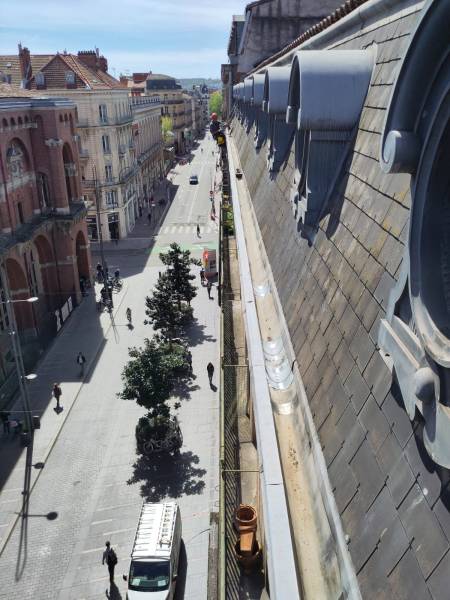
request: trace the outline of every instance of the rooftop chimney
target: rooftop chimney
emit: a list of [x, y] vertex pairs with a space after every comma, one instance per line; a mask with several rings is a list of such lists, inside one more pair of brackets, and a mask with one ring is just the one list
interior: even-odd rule
[[29, 89], [29, 81], [32, 75], [32, 71], [30, 55], [29, 49], [22, 46], [20, 42], [18, 45], [20, 67], [21, 79], [21, 87]]
[[97, 53], [94, 49], [89, 51], [79, 51], [77, 55], [79, 60], [85, 65], [89, 68], [95, 71], [99, 68], [98, 65], [98, 58]]

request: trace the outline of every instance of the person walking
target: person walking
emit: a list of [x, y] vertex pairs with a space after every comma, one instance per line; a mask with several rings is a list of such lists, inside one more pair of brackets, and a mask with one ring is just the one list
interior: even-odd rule
[[212, 380], [214, 372], [214, 367], [212, 363], [210, 361], [207, 366], [207, 369], [208, 377], [210, 385], [212, 385]]
[[110, 580], [111, 584], [114, 580], [114, 570], [116, 565], [118, 561], [117, 556], [109, 541], [106, 541], [105, 545], [106, 547], [103, 553], [102, 564], [106, 563], [108, 568]]
[[200, 276], [201, 284], [203, 287], [205, 280], [205, 271], [203, 267], [202, 267], [200, 271]]
[[86, 359], [84, 355], [80, 352], [79, 352], [77, 356], [76, 361], [80, 368], [80, 376], [83, 376], [84, 374], [84, 370]]
[[1, 412], [1, 419], [3, 426], [3, 431], [6, 435], [10, 433], [10, 423], [9, 418], [10, 414], [8, 411], [5, 411]]
[[147, 216], [148, 222], [149, 227], [151, 224], [152, 216], [150, 211]]
[[199, 238], [201, 237], [200, 232], [200, 226], [198, 223], [196, 228], [197, 236]]
[[211, 281], [208, 280], [207, 285], [206, 284], [209, 299], [212, 299], [211, 294], [212, 285]]
[[56, 405], [55, 409], [57, 412], [61, 409], [60, 402], [60, 398], [62, 394], [62, 391], [58, 383], [54, 383], [53, 390], [53, 395], [56, 400]]

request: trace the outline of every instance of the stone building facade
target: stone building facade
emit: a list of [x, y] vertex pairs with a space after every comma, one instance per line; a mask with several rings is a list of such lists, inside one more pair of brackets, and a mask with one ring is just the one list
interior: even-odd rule
[[296, 0], [258, 0], [247, 4], [244, 15], [233, 15], [227, 52], [229, 59], [229, 64], [223, 64], [221, 70], [224, 102], [223, 109], [224, 116], [228, 117], [228, 108], [231, 104], [231, 89], [234, 84], [242, 81], [243, 77], [260, 62], [281, 49], [305, 31], [328, 15], [341, 4], [341, 0], [321, 0], [317, 3], [313, 0], [304, 0], [300, 3]]
[[[31, 55], [27, 49], [20, 46], [18, 55], [0, 56], [0, 77], [10, 80], [12, 85], [24, 87], [36, 93], [70, 98], [76, 103], [78, 111], [77, 131], [80, 143], [81, 175], [83, 188], [82, 194], [89, 208], [88, 215], [89, 237], [97, 241], [101, 225], [104, 240], [125, 238], [134, 227], [136, 218], [144, 201], [143, 189], [153, 186], [160, 174], [161, 152], [155, 150], [161, 136], [155, 122], [160, 118], [156, 100], [137, 111], [132, 109], [128, 90], [109, 74], [107, 60], [98, 50], [77, 52], [77, 54]], [[141, 156], [139, 161], [136, 155], [134, 134], [139, 128], [139, 123], [132, 123], [135, 117], [141, 124], [146, 121], [152, 134], [145, 151], [149, 153], [145, 159]], [[100, 213], [100, 223], [98, 223], [97, 211], [96, 186]]]
[[192, 124], [192, 105], [189, 97], [189, 102], [181, 86], [174, 77], [170, 77], [167, 75], [159, 75], [150, 71], [150, 73], [133, 73], [132, 77], [121, 76], [120, 81], [122, 86], [127, 88], [133, 96], [143, 96], [158, 97], [161, 102], [161, 116], [167, 115], [172, 119], [174, 139], [174, 149], [176, 154], [183, 154], [185, 151], [190, 138], [187, 134]]
[[[8, 286], [12, 300], [23, 300], [35, 296], [40, 300], [32, 304], [25, 302], [13, 304], [24, 356], [25, 366], [29, 368], [52, 338], [70, 312], [81, 299], [80, 277], [90, 278], [91, 262], [86, 223], [86, 208], [81, 199], [82, 190], [77, 137], [75, 127], [77, 119], [76, 105], [68, 100], [59, 98], [39, 98], [25, 92], [17, 92], [10, 85], [0, 84], [0, 278], [2, 287]], [[0, 334], [0, 389], [5, 397], [14, 387], [11, 381], [15, 372], [8, 337]], [[9, 325], [4, 303], [0, 303], [0, 329], [2, 334], [6, 334]]]
[[[262, 63], [235, 86], [229, 152], [235, 148], [251, 199], [251, 205], [276, 304], [285, 323], [284, 337], [293, 368], [304, 386], [297, 406], [290, 407], [302, 450], [299, 462], [309, 481], [302, 493], [310, 498], [317, 534], [317, 554], [310, 548], [307, 557], [299, 539], [295, 539], [306, 597], [311, 597], [305, 563], [320, 565], [326, 597], [439, 600], [450, 595], [450, 453], [449, 390], [448, 225], [449, 178], [448, 169], [450, 118], [448, 39], [450, 3], [372, 0], [350, 2]], [[301, 518], [291, 503], [291, 519]]]

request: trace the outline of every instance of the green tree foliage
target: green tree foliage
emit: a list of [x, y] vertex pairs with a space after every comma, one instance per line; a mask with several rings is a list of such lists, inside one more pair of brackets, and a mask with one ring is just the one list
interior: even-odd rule
[[220, 119], [222, 115], [222, 106], [223, 100], [221, 91], [217, 91], [212, 94], [211, 94], [209, 103], [210, 111], [211, 113], [216, 112], [219, 118]]
[[182, 309], [182, 302], [187, 302], [189, 305], [191, 301], [196, 295], [197, 287], [190, 283], [196, 278], [190, 271], [191, 265], [195, 265], [200, 266], [200, 261], [191, 257], [189, 250], [182, 250], [180, 246], [176, 243], [172, 243], [168, 252], [159, 254], [160, 259], [167, 268], [166, 273], [169, 284], [172, 290], [173, 296], [180, 310]]
[[173, 121], [171, 117], [167, 115], [163, 115], [161, 119], [161, 123], [162, 135], [164, 143], [168, 143], [172, 140], [171, 139], [169, 132], [173, 132]]
[[159, 336], [155, 336], [152, 340], [145, 339], [143, 348], [129, 348], [129, 355], [131, 359], [124, 368], [122, 373], [123, 389], [119, 397], [126, 400], [134, 400], [149, 411], [148, 418], [158, 417], [167, 418], [170, 414], [170, 409], [166, 404], [176, 383], [180, 381], [190, 379], [191, 373], [187, 351], [182, 343], [170, 344]]
[[155, 330], [160, 330], [163, 337], [170, 340], [177, 336], [182, 328], [192, 317], [192, 310], [190, 306], [180, 306], [177, 297], [174, 293], [173, 285], [167, 273], [162, 273], [158, 280], [151, 297], [146, 297], [146, 308], [145, 312], [147, 317], [146, 324], [152, 324]]

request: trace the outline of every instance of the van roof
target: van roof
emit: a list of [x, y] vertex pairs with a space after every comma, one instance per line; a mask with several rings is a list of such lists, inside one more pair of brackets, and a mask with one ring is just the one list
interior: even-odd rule
[[164, 559], [169, 559], [171, 553], [173, 536], [178, 508], [176, 502], [167, 502], [165, 503], [144, 503], [142, 507], [136, 534], [131, 555], [131, 559], [159, 558]]

